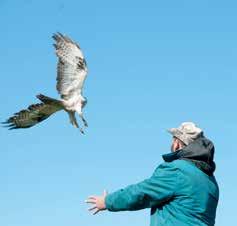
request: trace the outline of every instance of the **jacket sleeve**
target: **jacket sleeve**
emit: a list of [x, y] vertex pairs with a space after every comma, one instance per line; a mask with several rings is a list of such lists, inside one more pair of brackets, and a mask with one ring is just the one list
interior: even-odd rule
[[178, 169], [171, 163], [164, 163], [159, 165], [150, 178], [143, 181], [139, 183], [128, 186], [113, 193], [107, 195], [105, 199], [106, 208], [110, 211], [138, 210], [146, 208], [151, 208], [151, 207], [159, 205], [165, 201], [167, 201], [172, 198], [175, 194], [175, 187], [177, 187], [178, 173]]

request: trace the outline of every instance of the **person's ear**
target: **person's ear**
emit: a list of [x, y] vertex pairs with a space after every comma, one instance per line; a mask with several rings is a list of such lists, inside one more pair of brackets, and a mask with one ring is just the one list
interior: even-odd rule
[[181, 149], [180, 148], [180, 143], [177, 141], [176, 145], [177, 143], [177, 150]]

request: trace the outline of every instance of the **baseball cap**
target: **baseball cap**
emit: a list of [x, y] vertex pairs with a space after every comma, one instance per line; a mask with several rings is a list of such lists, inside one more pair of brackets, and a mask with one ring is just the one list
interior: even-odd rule
[[195, 123], [191, 122], [184, 122], [177, 128], [172, 128], [168, 129], [168, 132], [179, 139], [187, 145], [188, 145], [195, 140], [200, 137], [203, 136], [203, 132], [201, 128], [197, 127], [197, 126]]

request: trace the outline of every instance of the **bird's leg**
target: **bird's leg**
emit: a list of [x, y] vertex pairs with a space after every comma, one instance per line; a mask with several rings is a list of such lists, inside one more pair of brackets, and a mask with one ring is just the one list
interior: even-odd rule
[[68, 112], [71, 124], [77, 128], [79, 128], [81, 133], [84, 134], [84, 132], [82, 128], [80, 127], [79, 126], [76, 119], [75, 114], [75, 112]]
[[83, 114], [81, 108], [79, 108], [78, 110], [77, 108], [77, 113], [78, 113], [84, 125], [84, 127], [88, 127], [88, 123], [87, 122], [83, 116]]
[[81, 112], [79, 115], [83, 122], [83, 130], [81, 127], [80, 131], [84, 134], [84, 128], [88, 126], [88, 125]]
[[85, 134], [83, 129], [81, 128], [80, 127], [80, 132], [83, 134]]
[[74, 126], [78, 128], [79, 127], [77, 122], [75, 118], [75, 113], [70, 111], [68, 111], [69, 116], [70, 120], [70, 123]]
[[83, 129], [81, 127], [80, 131], [84, 134], [84, 128], [85, 127], [89, 126], [88, 125], [86, 121], [83, 116], [81, 103], [79, 106], [78, 104], [76, 111], [81, 119], [82, 119], [83, 123], [84, 126]]
[[88, 127], [88, 123], [87, 122], [83, 116], [84, 115], [80, 115], [81, 118], [85, 127]]

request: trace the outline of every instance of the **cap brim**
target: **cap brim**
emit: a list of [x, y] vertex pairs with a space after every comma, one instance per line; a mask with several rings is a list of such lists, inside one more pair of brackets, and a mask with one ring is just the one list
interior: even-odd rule
[[167, 130], [172, 136], [177, 138], [181, 140], [182, 142], [182, 133], [179, 129], [175, 128], [171, 128]]
[[169, 128], [171, 129], [167, 129], [167, 132], [174, 136], [177, 132], [176, 133], [177, 129], [175, 128]]

